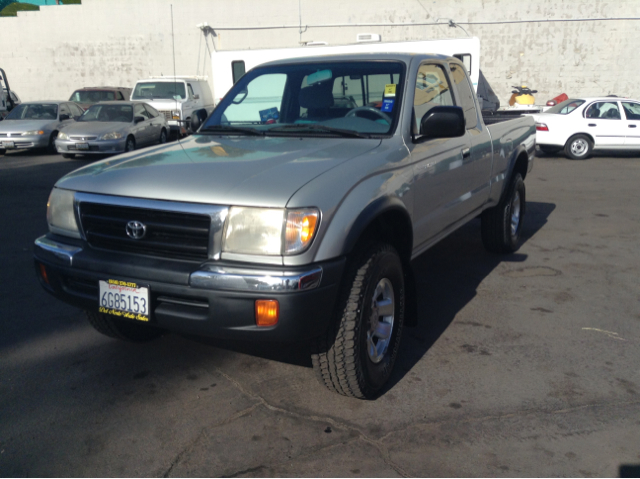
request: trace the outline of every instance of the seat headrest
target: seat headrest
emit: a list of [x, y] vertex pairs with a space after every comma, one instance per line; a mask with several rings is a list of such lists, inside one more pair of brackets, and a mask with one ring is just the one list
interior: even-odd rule
[[334, 100], [331, 88], [331, 82], [325, 82], [323, 83], [302, 88], [299, 95], [299, 102], [301, 107], [309, 109], [315, 109], [328, 108], [334, 105]]

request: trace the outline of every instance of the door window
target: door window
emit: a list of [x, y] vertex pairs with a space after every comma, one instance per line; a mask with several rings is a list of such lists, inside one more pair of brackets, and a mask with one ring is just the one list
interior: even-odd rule
[[243, 61], [233, 61], [231, 65], [232, 67], [232, 71], [233, 83], [235, 84], [245, 73], [245, 62]]
[[156, 110], [151, 106], [147, 104], [144, 104], [144, 106], [148, 113], [150, 118], [154, 118], [159, 116], [159, 112]]
[[585, 114], [585, 118], [597, 119], [595, 118], [604, 119], [621, 119], [621, 117], [617, 102], [596, 102], [591, 105], [586, 109]]
[[68, 106], [67, 104], [61, 104], [59, 108], [59, 114], [60, 116], [64, 115], [68, 115], [70, 117], [72, 116]]
[[134, 117], [139, 116], [140, 116], [146, 119], [145, 120], [150, 118], [149, 114], [145, 109], [143, 104], [138, 104], [134, 105]]
[[636, 103], [626, 102], [622, 102], [622, 106], [624, 110], [627, 120], [640, 120], [640, 104]]

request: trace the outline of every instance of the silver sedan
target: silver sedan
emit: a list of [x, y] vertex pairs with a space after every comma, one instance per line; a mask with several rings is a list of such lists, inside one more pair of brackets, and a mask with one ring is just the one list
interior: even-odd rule
[[73, 123], [82, 113], [82, 109], [73, 102], [26, 102], [15, 107], [11, 112], [0, 124], [0, 153], [5, 153], [5, 150], [41, 148], [46, 148], [51, 154], [56, 152], [54, 142], [60, 130]]
[[157, 143], [166, 143], [168, 136], [168, 128], [165, 118], [149, 105], [143, 102], [121, 101], [95, 103], [87, 109], [77, 122], [59, 134], [55, 142], [56, 150], [66, 158], [73, 158], [76, 154], [89, 155], [94, 154], [105, 155], [121, 153], [131, 151], [137, 148]]

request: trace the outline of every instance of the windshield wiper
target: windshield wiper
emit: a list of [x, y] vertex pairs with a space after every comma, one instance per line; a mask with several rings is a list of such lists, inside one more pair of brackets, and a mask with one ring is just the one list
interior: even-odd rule
[[271, 128], [267, 131], [267, 135], [273, 132], [285, 132], [304, 131], [315, 130], [319, 132], [334, 133], [346, 137], [371, 138], [371, 134], [362, 133], [352, 130], [338, 128], [317, 124], [295, 124], [291, 125], [285, 125]]
[[222, 125], [212, 125], [199, 130], [200, 133], [205, 132], [235, 133], [245, 134], [249, 135], [260, 136], [264, 136], [265, 132], [249, 127], [242, 127]]

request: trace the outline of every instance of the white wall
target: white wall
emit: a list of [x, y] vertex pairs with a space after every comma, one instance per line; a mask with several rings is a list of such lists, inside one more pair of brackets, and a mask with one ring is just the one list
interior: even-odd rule
[[[24, 100], [65, 99], [78, 87], [103, 85], [132, 86], [138, 79], [160, 74], [171, 75], [174, 70], [171, 13], [172, 7], [175, 42], [175, 69], [178, 74], [205, 74], [211, 77], [210, 64], [198, 23], [207, 22], [213, 27], [299, 25], [301, 15], [302, 25], [384, 23], [430, 23], [439, 18], [451, 18], [481, 41], [481, 68], [504, 105], [509, 100], [511, 85], [524, 84], [538, 91], [538, 104], [564, 91], [571, 96], [602, 95], [612, 94], [640, 98], [638, 51], [640, 47], [640, 0], [537, 0], [533, 2], [510, 0], [459, 0], [455, 2], [442, 0], [271, 0], [83, 0], [83, 5], [45, 6], [38, 12], [19, 13], [18, 18], [0, 18], [0, 65], [7, 73], [11, 86]], [[462, 29], [439, 25], [427, 26], [308, 28], [301, 34], [297, 28], [272, 30], [218, 31], [217, 48], [235, 49], [297, 46], [300, 41], [324, 40], [334, 44], [354, 42], [356, 33], [380, 33], [384, 41], [464, 36]], [[636, 20], [570, 21], [580, 19], [622, 17]], [[530, 20], [563, 20], [559, 22], [530, 23]], [[482, 22], [512, 22], [500, 24], [476, 24]]]

